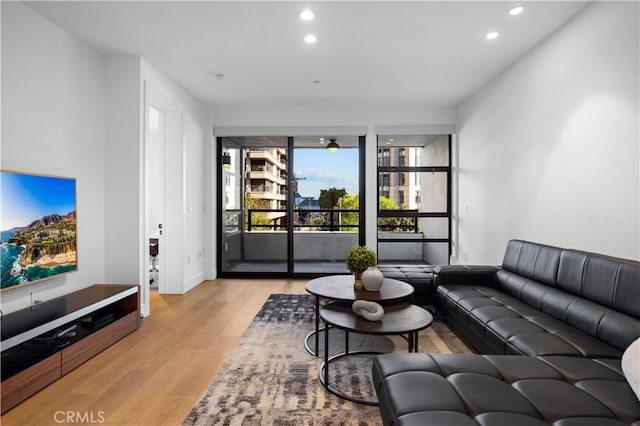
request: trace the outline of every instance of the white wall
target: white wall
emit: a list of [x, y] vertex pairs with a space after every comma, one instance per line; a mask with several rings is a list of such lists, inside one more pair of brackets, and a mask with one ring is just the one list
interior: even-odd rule
[[400, 105], [378, 104], [373, 103], [362, 105], [338, 105], [316, 106], [308, 104], [280, 105], [270, 105], [265, 107], [245, 108], [237, 108], [233, 106], [212, 109], [215, 127], [234, 126], [248, 127], [299, 126], [309, 127], [318, 126], [401, 126], [454, 124], [456, 115], [455, 108], [432, 108], [428, 106], [407, 104]]
[[78, 243], [78, 271], [34, 284], [3, 291], [1, 308], [4, 314], [30, 305], [32, 291], [38, 299], [46, 300], [105, 280], [105, 166], [104, 161], [106, 136], [104, 70], [104, 59], [94, 51], [22, 4], [15, 2], [2, 2], [2, 118], [1, 169], [75, 177], [77, 181]]
[[203, 118], [203, 114], [196, 118], [189, 115], [184, 116], [184, 129], [185, 171], [184, 175], [185, 187], [185, 202], [186, 206], [184, 220], [184, 253], [186, 257], [186, 263], [184, 271], [184, 292], [200, 284], [205, 278], [205, 246], [204, 241], [205, 237], [213, 238], [213, 236], [205, 235], [204, 218], [205, 207], [204, 200], [204, 162], [207, 161], [207, 167], [212, 168], [213, 157], [204, 157], [204, 145], [211, 142], [211, 128]]
[[107, 57], [106, 67], [107, 107], [107, 129], [106, 154], [103, 161], [106, 165], [106, 212], [104, 229], [106, 234], [105, 267], [105, 279], [110, 283], [122, 283], [139, 284], [142, 271], [141, 241], [139, 237], [142, 230], [140, 216], [142, 211], [141, 196], [142, 192], [141, 181], [142, 174], [141, 159], [141, 139], [143, 122], [141, 116], [142, 107], [141, 64], [140, 58], [131, 56]]
[[458, 202], [458, 260], [463, 263], [501, 263], [506, 241], [515, 238], [636, 259], [640, 258], [639, 109], [639, 63], [638, 2], [603, 2], [590, 5], [567, 24], [462, 105], [458, 117]]
[[32, 292], [37, 299], [46, 300], [97, 283], [140, 283], [145, 276], [144, 205], [144, 92], [144, 83], [148, 82], [168, 93], [174, 108], [183, 115], [179, 166], [182, 176], [179, 197], [186, 201], [175, 207], [180, 211], [180, 230], [184, 251], [174, 260], [185, 264], [179, 285], [182, 293], [200, 283], [204, 276], [204, 239], [209, 238], [205, 233], [203, 192], [206, 160], [203, 153], [211, 141], [212, 122], [205, 108], [139, 57], [126, 56], [104, 57], [20, 2], [2, 2], [2, 169], [76, 177], [78, 205], [78, 253], [79, 271], [31, 285], [2, 292], [2, 311], [6, 313], [30, 305]]

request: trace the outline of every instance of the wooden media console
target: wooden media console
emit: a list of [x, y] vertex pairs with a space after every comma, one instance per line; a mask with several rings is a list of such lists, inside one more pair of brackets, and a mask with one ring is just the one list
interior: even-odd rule
[[80, 290], [3, 316], [1, 322], [1, 400], [2, 414], [138, 328], [140, 315], [139, 300], [139, 285], [115, 285], [103, 284], [88, 287]]

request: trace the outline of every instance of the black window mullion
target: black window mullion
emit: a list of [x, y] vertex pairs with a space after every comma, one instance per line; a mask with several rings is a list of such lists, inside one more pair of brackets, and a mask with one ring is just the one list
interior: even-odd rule
[[287, 140], [287, 197], [286, 203], [287, 209], [287, 221], [286, 219], [287, 227], [287, 273], [294, 273], [294, 236], [293, 217], [295, 198], [293, 183], [294, 175], [293, 171], [294, 153], [294, 137], [288, 137]]
[[[451, 172], [452, 166], [452, 136], [451, 133], [448, 137], [448, 167], [449, 171], [447, 173], [447, 212], [451, 213], [452, 207], [452, 190], [451, 186], [452, 182], [452, 176]], [[452, 254], [452, 224], [451, 215], [449, 213], [448, 228], [448, 248], [449, 258]]]
[[396, 166], [385, 167], [380, 165], [378, 168], [378, 173], [401, 172], [421, 172], [425, 173], [429, 172], [433, 173], [444, 172], [450, 172], [450, 167], [446, 166], [432, 166], [434, 167], [426, 166], [418, 166], [414, 167], [410, 166], [402, 166], [404, 167]]
[[217, 223], [217, 240], [218, 246], [216, 250], [216, 262], [217, 276], [221, 275], [222, 269], [223, 238], [223, 225], [225, 218], [223, 212], [224, 212], [223, 205], [223, 193], [224, 185], [223, 180], [224, 176], [222, 170], [222, 156], [223, 150], [221, 137], [216, 137], [216, 185], [216, 198], [218, 218]]
[[365, 193], [366, 189], [365, 169], [366, 165], [366, 136], [359, 136], [359, 142], [358, 146], [359, 150], [359, 217], [358, 221], [359, 225], [358, 229], [359, 231], [359, 245], [366, 245], [366, 231], [365, 227], [366, 221], [365, 207], [366, 195]]
[[447, 212], [419, 212], [408, 210], [380, 210], [378, 216], [379, 217], [404, 217], [429, 218], [448, 217], [449, 213]]
[[376, 150], [377, 154], [376, 159], [377, 159], [376, 166], [377, 170], [376, 171], [376, 217], [376, 253], [380, 253], [380, 249], [379, 245], [380, 241], [378, 235], [379, 232], [377, 227], [378, 219], [380, 216], [380, 194], [381, 174], [380, 172], [381, 168], [380, 164], [381, 160], [380, 154], [381, 150], [379, 147], [379, 135], [376, 135]]
[[424, 238], [420, 239], [402, 238], [380, 238], [379, 237], [378, 242], [409, 242], [413, 243], [418, 242], [424, 242], [445, 243], [449, 241], [449, 239], [447, 238]]

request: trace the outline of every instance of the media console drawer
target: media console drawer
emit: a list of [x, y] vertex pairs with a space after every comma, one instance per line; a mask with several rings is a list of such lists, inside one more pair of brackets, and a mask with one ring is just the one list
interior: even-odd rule
[[1, 387], [1, 404], [3, 413], [10, 408], [16, 405], [61, 377], [61, 353], [57, 353], [47, 358], [2, 382]]
[[139, 324], [139, 287], [135, 285], [116, 285], [102, 284], [92, 286], [20, 311], [5, 315], [2, 319], [2, 381], [0, 386], [1, 412], [5, 412], [137, 329]]
[[77, 343], [69, 347], [62, 350], [62, 375], [66, 374], [70, 371], [105, 349], [114, 343], [137, 329], [138, 323], [138, 316], [137, 312], [133, 312], [103, 328], [91, 334]]

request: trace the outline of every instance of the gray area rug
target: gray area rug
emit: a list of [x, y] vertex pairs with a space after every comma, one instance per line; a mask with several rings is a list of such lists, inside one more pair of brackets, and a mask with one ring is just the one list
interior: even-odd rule
[[[314, 328], [314, 298], [309, 295], [295, 295], [273, 294], [267, 300], [205, 393], [184, 421], [184, 425], [275, 425], [279, 426], [320, 425], [357, 425], [368, 426], [381, 424], [378, 408], [350, 402], [328, 392], [319, 382], [318, 371], [322, 358], [313, 357], [304, 348], [304, 339]], [[370, 375], [372, 355], [354, 355], [342, 358], [331, 364], [329, 381], [343, 392], [354, 397], [377, 400]], [[441, 321], [435, 321], [430, 327], [420, 333], [420, 352], [471, 353], [470, 349], [462, 342]], [[386, 352], [394, 351], [403, 352], [407, 351], [407, 342], [400, 337], [371, 336], [350, 334], [350, 349]], [[335, 329], [330, 331], [330, 354], [342, 353], [345, 336]], [[324, 348], [321, 334], [320, 348]]]

